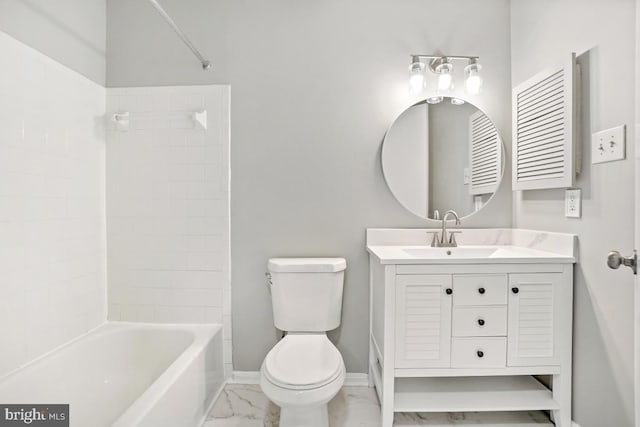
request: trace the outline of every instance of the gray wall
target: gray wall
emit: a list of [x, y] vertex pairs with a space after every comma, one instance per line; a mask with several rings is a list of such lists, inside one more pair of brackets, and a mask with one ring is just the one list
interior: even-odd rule
[[[519, 192], [515, 201], [515, 223], [518, 227], [575, 233], [579, 235], [580, 261], [576, 268], [574, 326], [574, 395], [573, 399], [574, 419], [583, 427], [597, 427], [606, 426], [633, 427], [633, 324], [633, 277], [630, 271], [613, 271], [608, 269], [605, 262], [607, 252], [613, 248], [628, 253], [633, 249], [634, 212], [633, 208], [634, 156], [634, 108], [635, 0], [512, 0], [512, 82], [514, 86], [556, 60], [560, 60], [571, 51], [584, 52], [579, 59], [583, 69], [583, 110], [581, 127], [583, 154], [583, 172], [576, 183], [583, 193], [583, 215], [581, 219], [564, 218], [563, 190]], [[591, 166], [590, 149], [590, 133], [627, 123], [627, 160]]]
[[[196, 60], [144, 1], [108, 0], [107, 86], [141, 86], [174, 84], [231, 83], [231, 192], [233, 333], [235, 370], [256, 371], [277, 338], [264, 276], [267, 258], [278, 256], [346, 256], [347, 266], [342, 327], [329, 335], [340, 349], [349, 372], [366, 372], [368, 345], [368, 259], [365, 249], [365, 227], [423, 227], [430, 224], [403, 210], [386, 188], [380, 168], [379, 149], [386, 129], [402, 110], [416, 101], [408, 96], [409, 53], [431, 53], [435, 51], [480, 55], [486, 78], [485, 93], [470, 100], [487, 111], [505, 137], [510, 134], [509, 0], [404, 0], [324, 0], [319, 2], [238, 0], [166, 0], [162, 3], [214, 64], [215, 70], [203, 73]], [[511, 226], [511, 192], [507, 182], [485, 211], [464, 222], [465, 226]]]
[[23, 42], [68, 67], [104, 86], [105, 82], [106, 4], [106, 0], [0, 0], [0, 30]]

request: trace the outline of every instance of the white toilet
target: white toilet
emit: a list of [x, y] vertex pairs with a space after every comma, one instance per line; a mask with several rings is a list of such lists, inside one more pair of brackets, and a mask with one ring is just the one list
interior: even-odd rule
[[281, 408], [280, 427], [328, 427], [328, 403], [342, 387], [345, 377], [345, 368], [341, 354], [326, 336], [326, 332], [340, 326], [344, 276], [346, 261], [342, 258], [276, 258], [268, 260], [268, 268], [271, 284], [271, 292], [275, 327], [288, 333], [268, 353], [262, 365], [260, 385], [265, 395]]

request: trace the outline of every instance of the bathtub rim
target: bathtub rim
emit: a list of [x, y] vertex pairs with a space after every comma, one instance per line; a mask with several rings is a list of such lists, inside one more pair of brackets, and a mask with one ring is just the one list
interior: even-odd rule
[[[194, 333], [194, 340], [180, 354], [149, 386], [113, 423], [113, 427], [134, 425], [141, 420], [151, 411], [158, 400], [158, 396], [162, 396], [181, 376], [191, 365], [196, 358], [201, 355], [210, 341], [217, 335], [223, 333], [221, 324], [165, 324], [130, 322], [118, 322], [113, 323], [132, 325], [144, 325], [162, 329], [181, 330], [187, 330]], [[212, 400], [214, 404], [223, 389], [226, 382], [224, 375], [224, 365], [221, 361], [222, 374], [221, 385], [214, 395]], [[199, 424], [203, 423], [207, 416], [211, 405], [205, 409], [203, 418]], [[223, 337], [221, 336], [221, 344], [223, 344]]]
[[[173, 330], [184, 331], [192, 334], [193, 339], [166, 368], [128, 407], [124, 408], [119, 417], [115, 420], [114, 425], [119, 425], [119, 423], [140, 420], [151, 411], [159, 395], [168, 389], [205, 349], [207, 345], [216, 335], [221, 334], [220, 339], [222, 346], [224, 346], [223, 325], [216, 323], [197, 324], [189, 323], [158, 323], [115, 321], [107, 320], [55, 348], [0, 376], [0, 384], [24, 372], [28, 372], [29, 368], [40, 363], [56, 354], [63, 352], [73, 345], [101, 334], [108, 335], [121, 331], [136, 330]], [[204, 414], [198, 425], [202, 425], [222, 392], [228, 380], [224, 373], [224, 364], [221, 360], [222, 377], [220, 386], [215, 392], [211, 401], [205, 409]]]

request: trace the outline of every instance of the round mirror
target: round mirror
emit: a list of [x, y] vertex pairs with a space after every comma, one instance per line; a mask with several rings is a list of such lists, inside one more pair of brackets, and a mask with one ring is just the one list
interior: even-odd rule
[[501, 138], [492, 121], [477, 107], [459, 98], [434, 96], [417, 103], [406, 109], [394, 122], [385, 135], [382, 148], [382, 169], [388, 187], [399, 202], [411, 212], [423, 218], [439, 219], [448, 210], [455, 210], [461, 218], [480, 210], [496, 192], [502, 178], [504, 152]]

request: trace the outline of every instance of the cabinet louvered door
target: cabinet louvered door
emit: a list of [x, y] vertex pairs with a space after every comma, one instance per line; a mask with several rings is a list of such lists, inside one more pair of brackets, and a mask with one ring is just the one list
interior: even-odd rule
[[508, 336], [508, 366], [541, 366], [558, 365], [560, 361], [558, 351], [561, 347], [559, 341], [560, 335], [556, 329], [558, 321], [561, 317], [558, 312], [561, 308], [558, 302], [562, 275], [558, 273], [541, 273], [537, 274], [509, 274]]
[[502, 163], [502, 151], [501, 142], [496, 128], [488, 117], [480, 111], [470, 115], [469, 122], [470, 181], [469, 192], [470, 195], [490, 194], [496, 191], [501, 179]]
[[512, 97], [513, 119], [513, 176], [513, 190], [519, 190], [572, 187], [576, 173], [574, 136], [575, 138], [576, 78], [575, 54], [572, 54], [570, 60], [566, 66], [543, 72], [514, 88]]
[[396, 368], [417, 368], [440, 367], [444, 368], [450, 366], [451, 331], [451, 311], [452, 299], [446, 290], [452, 288], [452, 280], [451, 275], [398, 275], [396, 283]]

